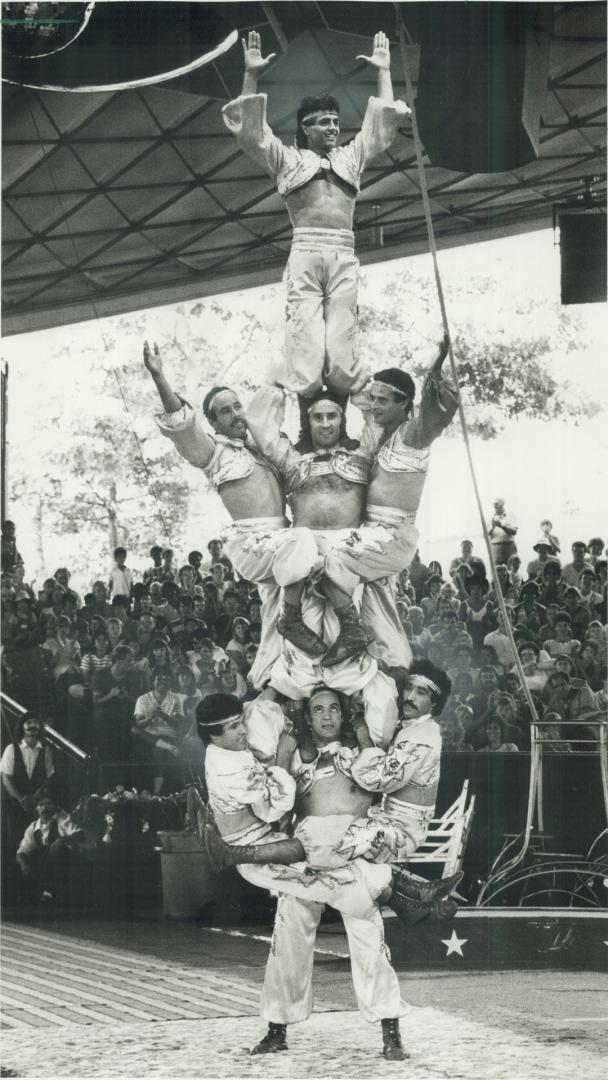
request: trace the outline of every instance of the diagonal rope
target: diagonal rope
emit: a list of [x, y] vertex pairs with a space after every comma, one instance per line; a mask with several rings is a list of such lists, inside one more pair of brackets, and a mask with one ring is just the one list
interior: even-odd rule
[[[470, 442], [468, 428], [458, 381], [458, 372], [452, 346], [447, 310], [438, 261], [433, 222], [424, 164], [424, 154], [419, 134], [411, 74], [407, 57], [406, 30], [399, 3], [394, 2], [396, 22], [408, 100], [411, 113], [412, 130], [424, 212], [436, 287], [444, 330], [447, 336], [450, 367], [457, 396], [459, 417], [472, 483], [500, 612], [503, 618], [504, 628], [515, 658], [515, 667], [532, 719], [532, 725], [536, 725], [539, 719], [537, 709], [526, 681], [520, 657], [516, 647], [511, 623], [498, 577], [489, 534], [482, 505]], [[521, 847], [505, 864], [496, 871], [495, 877], [504, 878], [509, 871], [522, 862], [528, 849], [533, 826], [535, 802], [539, 818], [542, 811], [539, 783], [542, 759], [542, 748], [533, 737], [532, 745], [530, 781], [526, 821]]]
[[[111, 355], [111, 351], [102, 325], [101, 318], [94, 297], [91, 297], [88, 302], [94, 314], [96, 323], [101, 339], [104, 351], [107, 357], [116, 382], [123, 406], [126, 413], [129, 425], [146, 478], [147, 486], [147, 494], [152, 498], [156, 505], [156, 511], [169, 546], [173, 547], [171, 532], [160, 502], [153, 489], [152, 477], [143, 450], [141, 443], [136, 431], [131, 413]], [[56, 199], [62, 211], [65, 210], [52, 167], [46, 160], [46, 155], [43, 151], [43, 160], [48, 168]], [[33, 108], [29, 104], [29, 112], [42, 148], [44, 144]], [[72, 246], [74, 257], [78, 260], [78, 255], [68, 220], [66, 219], [67, 234]], [[94, 286], [84, 276], [90, 291]]]

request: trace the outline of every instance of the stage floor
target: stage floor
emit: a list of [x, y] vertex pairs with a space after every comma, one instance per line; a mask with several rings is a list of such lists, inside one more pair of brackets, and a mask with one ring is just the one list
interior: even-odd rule
[[[3, 925], [3, 1067], [22, 1077], [206, 1077], [384, 1077], [406, 1068], [408, 1080], [503, 1079], [518, 1075], [524, 1080], [570, 1080], [575, 1070], [584, 1070], [586, 1080], [604, 1077], [608, 1038], [608, 979], [602, 971], [560, 970], [548, 966], [543, 970], [477, 970], [464, 966], [473, 920], [460, 918], [440, 931], [447, 962], [441, 970], [422, 970], [409, 962], [407, 938], [400, 928], [387, 923], [387, 936], [408, 1008], [401, 1027], [413, 1060], [405, 1066], [390, 1065], [379, 1056], [380, 1031], [360, 1020], [354, 1004], [345, 939], [338, 928], [328, 924], [319, 935], [315, 967], [315, 1013], [309, 1021], [290, 1030], [290, 1052], [270, 1059], [248, 1058], [246, 1051], [264, 1029], [257, 1015], [269, 934], [265, 928], [215, 929], [154, 919], [134, 921], [67, 918], [51, 915], [26, 920], [6, 919]], [[449, 953], [452, 930], [458, 931]]]

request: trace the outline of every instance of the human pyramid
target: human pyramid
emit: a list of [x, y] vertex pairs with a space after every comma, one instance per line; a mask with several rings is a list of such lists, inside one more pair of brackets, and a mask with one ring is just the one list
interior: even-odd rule
[[[448, 347], [444, 339], [426, 378], [416, 414], [414, 381], [401, 368], [367, 371], [356, 352], [358, 262], [354, 254], [353, 218], [362, 172], [370, 161], [390, 146], [408, 107], [393, 99], [388, 38], [376, 33], [371, 55], [356, 57], [377, 70], [378, 94], [369, 100], [361, 131], [347, 144], [339, 147], [339, 102], [327, 95], [305, 98], [298, 107], [295, 146], [285, 146], [266, 124], [266, 95], [257, 92], [257, 81], [274, 56], [262, 57], [260, 35], [252, 31], [243, 42], [245, 72], [241, 95], [223, 108], [224, 121], [245, 153], [275, 178], [295, 231], [286, 271], [287, 305], [284, 357], [272, 383], [256, 392], [246, 411], [232, 388], [213, 385], [202, 402], [206, 426], [167, 381], [158, 347], [144, 346], [144, 362], [157, 387], [163, 409], [156, 421], [187, 461], [203, 470], [233, 519], [225, 549], [239, 575], [256, 583], [262, 602], [262, 636], [251, 679], [260, 696], [245, 705], [229, 694], [211, 694], [197, 706], [198, 729], [206, 748], [206, 778], [213, 817], [203, 832], [215, 868], [236, 865], [245, 879], [280, 895], [261, 1003], [269, 1031], [251, 1053], [272, 1053], [287, 1049], [286, 1025], [306, 1019], [312, 1010], [311, 978], [316, 931], [325, 903], [341, 911], [349, 942], [354, 986], [360, 1010], [367, 1021], [382, 1021], [384, 1057], [392, 1061], [406, 1058], [398, 1027], [402, 1008], [399, 986], [384, 939], [381, 906], [388, 904], [408, 927], [429, 914], [450, 918], [457, 906], [448, 897], [461, 875], [430, 883], [413, 877], [400, 866], [422, 844], [434, 813], [442, 738], [436, 720], [451, 692], [448, 675], [427, 660], [414, 661], [394, 603], [396, 575], [410, 564], [419, 543], [415, 522], [428, 466], [431, 443], [451, 421], [457, 406], [456, 391], [441, 374]], [[301, 430], [295, 446], [281, 431], [288, 392], [298, 394]], [[348, 439], [345, 414], [349, 400], [365, 414], [361, 442]]]

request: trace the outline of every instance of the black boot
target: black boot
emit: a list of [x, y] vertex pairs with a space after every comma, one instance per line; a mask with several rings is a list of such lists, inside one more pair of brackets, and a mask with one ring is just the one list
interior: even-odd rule
[[388, 1018], [381, 1021], [382, 1026], [383, 1046], [383, 1055], [387, 1060], [394, 1061], [401, 1061], [410, 1057], [409, 1053], [403, 1048], [401, 1041], [399, 1022], [398, 1018]]
[[393, 877], [399, 892], [405, 896], [421, 902], [430, 906], [436, 901], [442, 900], [448, 897], [450, 893], [454, 891], [462, 879], [464, 873], [458, 872], [446, 878], [431, 881], [421, 880], [406, 871], [394, 866], [392, 868]]
[[287, 1025], [281, 1024], [269, 1023], [267, 1032], [260, 1042], [255, 1045], [250, 1051], [250, 1055], [269, 1054], [287, 1050], [286, 1035]]
[[321, 639], [308, 627], [303, 622], [300, 608], [286, 603], [282, 614], [277, 623], [277, 629], [279, 633], [294, 645], [313, 658], [322, 656], [326, 653], [327, 647]]
[[323, 661], [323, 666], [333, 666], [363, 651], [371, 639], [361, 624], [358, 612], [354, 604], [350, 604], [349, 606], [335, 611], [340, 625], [339, 636], [330, 648]]

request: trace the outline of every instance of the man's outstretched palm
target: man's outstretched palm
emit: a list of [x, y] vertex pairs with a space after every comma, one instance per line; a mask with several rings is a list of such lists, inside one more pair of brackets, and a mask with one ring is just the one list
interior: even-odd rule
[[263, 59], [261, 51], [261, 39], [259, 34], [255, 31], [251, 31], [248, 36], [247, 40], [242, 39], [244, 58], [245, 70], [251, 74], [258, 76], [264, 71], [275, 57], [276, 53], [272, 53], [267, 57]]
[[367, 56], [360, 54], [355, 58], [364, 61], [377, 69], [390, 70], [390, 47], [388, 38], [382, 31], [375, 35], [373, 43], [373, 51], [371, 56]]

